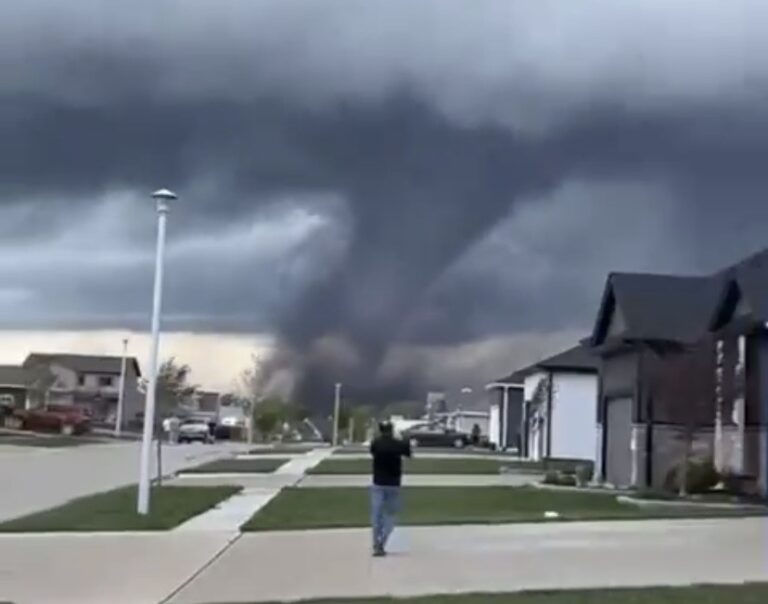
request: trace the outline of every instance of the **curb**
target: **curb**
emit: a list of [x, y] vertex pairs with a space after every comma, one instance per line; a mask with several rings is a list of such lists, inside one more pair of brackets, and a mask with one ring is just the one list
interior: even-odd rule
[[675, 500], [647, 499], [638, 498], [626, 495], [621, 495], [616, 498], [620, 503], [635, 505], [641, 507], [645, 506], [664, 507], [697, 507], [705, 509], [722, 509], [738, 511], [761, 511], [768, 514], [768, 507], [759, 505], [750, 504], [690, 501], [686, 500], [680, 501]]

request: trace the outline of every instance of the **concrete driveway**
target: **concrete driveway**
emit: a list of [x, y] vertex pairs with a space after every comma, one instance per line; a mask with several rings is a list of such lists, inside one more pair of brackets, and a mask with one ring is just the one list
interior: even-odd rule
[[[6, 447], [0, 454], [0, 484], [4, 486], [0, 494], [0, 521], [59, 505], [73, 498], [126, 485], [137, 481], [139, 462], [140, 442], [121, 442], [106, 444], [95, 444], [53, 449]], [[245, 447], [241, 445], [225, 443], [213, 445], [192, 444], [163, 447], [163, 472], [168, 473], [226, 455]]]
[[215, 602], [241, 602], [392, 595], [399, 596], [461, 592], [482, 592], [624, 586], [683, 585], [694, 583], [727, 583], [768, 580], [767, 521], [763, 519], [730, 520], [613, 522], [536, 525], [471, 526], [406, 528], [393, 536], [400, 551], [383, 560], [370, 558], [368, 530], [341, 530], [246, 534], [171, 599], [172, 604], [209, 604]]
[[10, 601], [16, 604], [157, 604], [163, 601], [220, 552], [235, 535], [229, 534], [162, 534], [92, 534], [71, 535], [0, 535], [0, 601]]
[[368, 529], [282, 532], [238, 535], [232, 532], [179, 532], [131, 534], [0, 535], [0, 599], [22, 604], [197, 604], [392, 595], [400, 596], [477, 591], [483, 592], [594, 587], [673, 585], [768, 581], [768, 554], [765, 547], [768, 523], [765, 519], [658, 521], [404, 528], [394, 534], [394, 554], [385, 559], [370, 558]]

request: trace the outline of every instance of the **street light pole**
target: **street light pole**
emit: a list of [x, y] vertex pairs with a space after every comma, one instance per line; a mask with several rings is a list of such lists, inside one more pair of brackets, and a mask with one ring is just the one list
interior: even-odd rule
[[335, 388], [334, 410], [333, 431], [333, 438], [332, 443], [334, 447], [338, 446], [339, 419], [341, 398], [341, 393], [342, 383], [336, 383]]
[[160, 318], [162, 303], [163, 268], [164, 258], [167, 215], [169, 211], [169, 203], [178, 198], [174, 193], [166, 189], [162, 189], [155, 192], [152, 196], [156, 203], [158, 218], [157, 243], [151, 327], [151, 343], [148, 372], [148, 383], [146, 395], [140, 465], [140, 471], [137, 508], [139, 514], [144, 515], [149, 514], [150, 496], [150, 474], [151, 446], [154, 428], [157, 371], [159, 344]]
[[114, 432], [114, 437], [119, 438], [121, 435], [123, 420], [124, 398], [125, 398], [127, 365], [127, 356], [128, 338], [123, 338], [123, 351], [121, 363], [121, 367], [120, 388], [118, 396], [118, 400]]

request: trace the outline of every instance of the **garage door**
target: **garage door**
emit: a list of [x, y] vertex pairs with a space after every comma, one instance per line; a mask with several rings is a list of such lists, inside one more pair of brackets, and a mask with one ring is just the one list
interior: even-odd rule
[[632, 398], [621, 398], [608, 401], [606, 422], [607, 434], [605, 465], [606, 469], [606, 481], [617, 487], [627, 487], [631, 486], [632, 458], [631, 444], [632, 432]]

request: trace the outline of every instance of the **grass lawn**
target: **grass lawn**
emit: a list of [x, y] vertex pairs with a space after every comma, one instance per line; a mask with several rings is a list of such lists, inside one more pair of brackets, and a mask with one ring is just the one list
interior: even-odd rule
[[[477, 458], [438, 458], [417, 457], [410, 459], [406, 459], [404, 465], [404, 473], [409, 474], [499, 474], [501, 466], [507, 465], [505, 461], [501, 460]], [[371, 474], [371, 463], [370, 459], [331, 458], [323, 461], [317, 466], [309, 471], [310, 474], [341, 475], [348, 475]]]
[[[492, 524], [545, 521], [544, 512], [553, 510], [560, 515], [557, 521], [602, 520], [739, 516], [761, 514], [755, 511], [669, 506], [638, 506], [618, 502], [613, 494], [540, 490], [528, 487], [405, 487], [403, 491], [403, 510], [399, 523], [406, 525], [476, 524]], [[315, 528], [364, 527], [369, 525], [369, 496], [367, 488], [296, 488], [285, 489], [249, 520], [242, 528], [249, 531], [284, 530]]]
[[402, 599], [376, 598], [317, 600], [303, 601], [303, 604], [761, 604], [768, 601], [768, 584], [755, 584], [753, 585], [721, 586], [701, 586], [678, 588], [661, 588], [557, 591], [545, 592], [525, 592], [513, 594], [486, 594], [444, 595]]
[[288, 454], [302, 454], [307, 453], [315, 449], [317, 447], [294, 445], [277, 445], [272, 447], [265, 447], [253, 449], [248, 451], [249, 456], [250, 455]]
[[185, 474], [216, 473], [270, 473], [289, 461], [289, 458], [242, 459], [230, 458], [232, 459], [223, 459], [210, 462], [180, 471], [180, 473]]
[[238, 492], [242, 488], [235, 486], [188, 487], [166, 486], [152, 488], [150, 514], [145, 517], [136, 513], [137, 486], [130, 486], [73, 500], [61, 506], [5, 522], [0, 524], [0, 532], [43, 532], [164, 530], [175, 527], [190, 518], [211, 508], [221, 501]]
[[[498, 454], [490, 454], [486, 452], [464, 452], [464, 456], [460, 456], [461, 452], [455, 451], [457, 458], [427, 457], [430, 453], [443, 453], [438, 450], [417, 450], [414, 458], [405, 460], [405, 471], [414, 474], [498, 474], [501, 467], [517, 472], [544, 473], [548, 471], [574, 472], [579, 465], [585, 464], [592, 465], [591, 461], [560, 459], [550, 459], [539, 462], [524, 461], [512, 456], [508, 459], [501, 459]], [[370, 459], [346, 459], [345, 455], [358, 454], [361, 451], [348, 451], [344, 453], [337, 451], [332, 458], [325, 460], [311, 471], [312, 474], [363, 474], [370, 473]]]
[[[499, 451], [494, 451], [487, 448], [475, 448], [471, 447], [459, 449], [452, 447], [421, 447], [416, 450], [419, 455], [440, 454], [440, 455], [453, 454], [460, 456], [507, 456], [514, 461], [518, 459], [516, 455]], [[333, 453], [334, 456], [341, 456], [367, 454], [369, 453], [369, 447], [362, 445], [355, 445], [337, 449]]]

